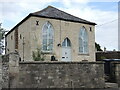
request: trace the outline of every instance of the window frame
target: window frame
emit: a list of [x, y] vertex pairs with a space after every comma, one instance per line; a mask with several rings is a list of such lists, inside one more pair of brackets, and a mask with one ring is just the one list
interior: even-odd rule
[[[79, 54], [88, 55], [89, 54], [89, 36], [88, 36], [88, 32], [87, 29], [84, 26], [80, 28], [80, 30], [79, 30], [79, 36], [78, 36], [78, 45], [79, 47], [78, 47], [78, 52], [79, 52]], [[82, 38], [81, 38], [81, 34], [80, 33], [81, 33], [81, 30], [84, 31], [83, 33], [84, 33], [84, 35], [82, 36]], [[81, 48], [81, 43], [80, 42], [82, 42], [82, 47], [83, 48], [82, 51], [80, 51], [81, 49], [80, 49]], [[86, 38], [85, 38], [85, 34], [86, 34]], [[82, 39], [82, 41], [79, 40]], [[87, 43], [87, 44], [84, 44]], [[87, 48], [87, 49], [84, 49]], [[86, 40], [85, 40], [86, 39]], [[87, 46], [86, 45], [87, 45]], [[85, 47], [86, 46], [86, 47]]]
[[[65, 38], [62, 43], [62, 47], [71, 47], [71, 42], [69, 38]], [[63, 44], [64, 42], [64, 46]]]
[[[43, 53], [52, 53], [54, 48], [53, 47], [54, 47], [54, 28], [53, 28], [53, 25], [48, 21], [44, 23], [43, 27], [42, 27], [42, 51]], [[51, 50], [47, 50], [50, 49], [50, 45], [52, 45], [52, 49]], [[46, 46], [47, 49], [45, 51], [44, 46]], [[46, 31], [44, 31], [47, 25], [47, 30]], [[50, 40], [52, 40], [52, 44], [50, 44]], [[44, 43], [44, 40], [46, 40], [46, 43]], [[46, 46], [46, 45], [49, 45], [49, 46]], [[52, 32], [50, 33], [50, 32]], [[49, 26], [48, 25], [49, 25]], [[50, 36], [49, 36], [50, 35]], [[45, 36], [46, 36], [46, 37]], [[47, 43], [47, 44], [46, 43]], [[50, 45], [49, 44], [50, 44]]]

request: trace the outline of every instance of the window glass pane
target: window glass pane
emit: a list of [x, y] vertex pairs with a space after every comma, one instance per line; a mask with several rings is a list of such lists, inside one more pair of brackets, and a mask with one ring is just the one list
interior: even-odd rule
[[62, 46], [66, 46], [65, 43], [65, 39], [62, 44]]
[[86, 29], [83, 27], [82, 27], [80, 31], [79, 42], [79, 52], [84, 53], [88, 53], [88, 37]]
[[80, 37], [84, 36], [83, 35], [83, 30], [81, 28], [80, 33]]
[[47, 35], [43, 35], [43, 39], [47, 39]]
[[49, 39], [49, 44], [53, 44], [53, 39]]
[[53, 39], [53, 34], [51, 33], [49, 33], [48, 37], [49, 35], [49, 39]]
[[67, 46], [71, 46], [70, 40], [68, 38], [66, 39], [67, 41]]
[[51, 51], [53, 48], [53, 30], [52, 25], [48, 22], [44, 25], [43, 30], [43, 34], [42, 32], [43, 38], [42, 37], [43, 40], [43, 50], [47, 51]]
[[45, 45], [43, 45], [43, 50], [46, 51], [47, 50], [47, 46]]
[[83, 39], [80, 38], [79, 41], [80, 47], [83, 46]]
[[80, 37], [79, 42], [79, 51], [82, 52], [83, 52], [83, 41]]
[[62, 44], [62, 46], [66, 47], [70, 47], [71, 45], [71, 43], [69, 39], [67, 38], [65, 39], [64, 40]]
[[84, 39], [87, 40], [87, 32], [84, 32]]
[[87, 42], [84, 42], [84, 52], [87, 53], [88, 51], [88, 46]]
[[79, 52], [82, 53], [83, 53], [83, 47], [79, 47]]
[[49, 51], [51, 51], [53, 47], [53, 45], [51, 44], [47, 47], [49, 47]]
[[48, 29], [47, 25], [44, 25], [43, 29], [43, 33], [46, 33]]
[[47, 44], [47, 39], [43, 39], [43, 44]]

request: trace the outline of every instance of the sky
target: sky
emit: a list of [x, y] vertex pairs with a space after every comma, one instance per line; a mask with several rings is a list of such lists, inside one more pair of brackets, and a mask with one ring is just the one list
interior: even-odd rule
[[35, 1], [29, 0], [0, 0], [0, 22], [2, 23], [2, 27], [7, 30], [9, 31], [10, 30], [18, 23], [23, 19], [30, 13], [34, 12], [39, 11], [45, 8], [49, 5], [53, 6], [57, 8], [73, 15], [89, 21], [94, 22], [98, 25], [95, 26], [95, 41], [99, 44], [103, 50], [105, 46], [107, 50], [111, 50], [115, 49], [118, 50], [118, 1], [120, 0], [33, 0]]

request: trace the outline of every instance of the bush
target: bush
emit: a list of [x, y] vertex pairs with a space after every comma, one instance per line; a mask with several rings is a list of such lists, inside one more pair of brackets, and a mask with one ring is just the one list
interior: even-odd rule
[[37, 51], [33, 51], [32, 54], [33, 60], [36, 61], [44, 61], [45, 60], [45, 56], [42, 52], [40, 48], [39, 50], [37, 47]]
[[101, 56], [101, 60], [102, 60], [107, 58], [105, 56]]

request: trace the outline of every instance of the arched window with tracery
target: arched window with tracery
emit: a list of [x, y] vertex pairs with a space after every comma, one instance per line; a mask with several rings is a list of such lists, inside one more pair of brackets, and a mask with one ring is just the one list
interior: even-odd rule
[[51, 52], [53, 49], [53, 38], [54, 32], [52, 24], [50, 22], [46, 22], [43, 26], [42, 33], [42, 50], [45, 51]]
[[85, 27], [83, 27], [80, 29], [79, 36], [79, 52], [82, 54], [88, 54], [88, 35], [87, 31]]

